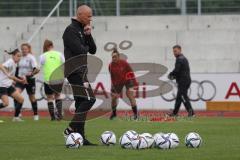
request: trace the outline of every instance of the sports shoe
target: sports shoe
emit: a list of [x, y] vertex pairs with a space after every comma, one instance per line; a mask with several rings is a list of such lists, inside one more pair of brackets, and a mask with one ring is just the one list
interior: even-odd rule
[[55, 116], [56, 120], [60, 121], [64, 119], [63, 118], [62, 114], [58, 114], [56, 111]]
[[23, 120], [19, 117], [15, 117], [11, 120], [14, 122], [23, 122], [25, 120]]
[[112, 120], [117, 117], [117, 115], [113, 113], [112, 113], [110, 117], [108, 118], [111, 120]]
[[189, 118], [194, 117], [195, 117], [195, 114], [193, 110], [191, 109], [188, 113], [188, 117], [191, 117]]
[[34, 121], [38, 121], [39, 120], [39, 116], [38, 115], [34, 115], [34, 118], [33, 116]]
[[134, 114], [133, 119], [136, 120], [140, 117], [139, 116], [138, 114]]
[[97, 146], [97, 144], [94, 144], [89, 141], [86, 139], [84, 139], [83, 144], [83, 145], [90, 146]]
[[69, 134], [73, 133], [73, 130], [69, 129], [71, 128], [66, 128], [63, 133], [63, 135], [65, 139], [66, 140], [69, 135]]
[[173, 113], [167, 113], [166, 116], [169, 117], [178, 117], [178, 115]]
[[188, 117], [191, 118], [195, 118], [197, 116], [194, 114], [188, 114]]

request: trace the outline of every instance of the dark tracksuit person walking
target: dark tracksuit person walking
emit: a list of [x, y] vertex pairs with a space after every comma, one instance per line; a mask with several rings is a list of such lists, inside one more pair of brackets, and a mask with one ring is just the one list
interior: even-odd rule
[[91, 34], [91, 28], [90, 24], [92, 17], [92, 9], [85, 5], [83, 5], [78, 8], [76, 18], [72, 18], [72, 22], [65, 30], [63, 37], [64, 48], [65, 64], [65, 75], [72, 87], [75, 103], [75, 113], [72, 120], [69, 124], [68, 128], [65, 129], [64, 134], [66, 138], [71, 132], [77, 132], [81, 134], [84, 140], [83, 145], [94, 145], [85, 138], [85, 121], [87, 116], [87, 112], [91, 109], [96, 100], [90, 85], [88, 81], [86, 76], [87, 72], [87, 53], [94, 54], [96, 53], [96, 47], [95, 43]]
[[179, 110], [182, 102], [188, 112], [188, 116], [190, 117], [194, 116], [194, 112], [191, 105], [188, 95], [188, 90], [191, 84], [191, 80], [189, 63], [186, 57], [182, 54], [181, 50], [181, 46], [177, 45], [176, 44], [173, 48], [173, 52], [175, 57], [176, 57], [175, 67], [173, 71], [168, 75], [168, 78], [171, 80], [176, 79], [176, 81], [178, 85], [178, 90], [175, 105], [173, 112], [173, 113], [170, 114], [170, 116], [177, 116]]

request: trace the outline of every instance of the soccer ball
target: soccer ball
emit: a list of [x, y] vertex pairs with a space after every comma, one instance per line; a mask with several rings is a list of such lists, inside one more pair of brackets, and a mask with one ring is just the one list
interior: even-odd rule
[[149, 133], [144, 133], [140, 134], [140, 136], [145, 138], [147, 140], [148, 144], [148, 148], [151, 148], [154, 144], [154, 140], [153, 136]]
[[178, 136], [174, 133], [169, 133], [165, 134], [165, 137], [167, 137], [171, 139], [172, 141], [170, 148], [175, 148], [179, 146], [179, 140]]
[[116, 144], [116, 135], [111, 131], [106, 131], [102, 133], [100, 140], [102, 144], [107, 145], [112, 145]]
[[122, 148], [129, 149], [133, 148], [132, 147], [132, 142], [131, 144], [132, 139], [130, 138], [128, 134], [124, 134], [120, 137], [119, 142]]
[[130, 138], [131, 139], [135, 136], [139, 135], [138, 134], [137, 132], [133, 130], [128, 130], [130, 131], [127, 131], [123, 134], [127, 134]]
[[199, 134], [194, 132], [190, 132], [185, 138], [185, 143], [187, 147], [192, 148], [198, 148], [200, 147], [202, 143], [202, 139]]
[[83, 145], [83, 137], [78, 133], [73, 133], [69, 134], [69, 135], [66, 139], [66, 147], [69, 148], [78, 148]]
[[155, 136], [153, 136], [154, 142], [154, 146], [157, 147], [156, 145], [156, 141], [159, 136], [164, 135], [164, 133], [160, 132], [153, 135]]
[[146, 138], [142, 136], [136, 135], [138, 136], [135, 136], [133, 137], [131, 142], [133, 150], [134, 149], [145, 149], [149, 147], [147, 146], [149, 146]]
[[173, 142], [172, 143], [172, 139], [171, 139], [167, 136], [163, 135], [159, 135], [161, 136], [158, 136], [155, 142], [157, 144], [155, 144], [157, 148], [164, 149], [170, 149]]

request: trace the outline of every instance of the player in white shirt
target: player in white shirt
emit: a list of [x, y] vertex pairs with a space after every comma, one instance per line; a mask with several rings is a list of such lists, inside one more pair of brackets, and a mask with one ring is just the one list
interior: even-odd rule
[[[22, 57], [18, 64], [18, 77], [25, 78], [27, 82], [27, 84], [25, 84], [17, 82], [15, 86], [17, 90], [21, 93], [26, 89], [29, 99], [31, 103], [34, 116], [34, 120], [39, 120], [38, 112], [38, 108], [37, 103], [35, 96], [36, 86], [35, 77], [34, 77], [39, 71], [37, 62], [36, 58], [32, 55], [31, 46], [31, 45], [27, 43], [24, 43], [21, 45]], [[14, 101], [15, 107], [15, 109], [18, 104], [17, 105], [17, 101]]]
[[21, 54], [18, 49], [17, 49], [12, 52], [9, 53], [12, 57], [2, 64], [0, 64], [0, 96], [2, 103], [0, 103], [0, 109], [3, 108], [7, 107], [9, 105], [9, 101], [8, 96], [10, 96], [15, 100], [18, 102], [18, 106], [16, 106], [15, 116], [13, 119], [13, 121], [23, 121], [19, 118], [19, 114], [21, 110], [24, 99], [22, 95], [13, 87], [13, 81], [19, 82], [22, 83], [26, 83], [26, 80], [24, 79], [17, 78], [15, 75], [17, 64], [20, 60], [21, 58]]

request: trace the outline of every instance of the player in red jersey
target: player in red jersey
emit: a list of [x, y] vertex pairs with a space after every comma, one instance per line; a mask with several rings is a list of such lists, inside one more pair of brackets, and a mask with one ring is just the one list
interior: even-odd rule
[[133, 71], [127, 61], [121, 59], [120, 56], [119, 51], [118, 53], [117, 49], [114, 49], [112, 53], [112, 61], [109, 65], [109, 73], [110, 71], [112, 85], [111, 86], [111, 94], [112, 100], [111, 104], [112, 108], [112, 113], [110, 117], [110, 120], [114, 119], [117, 116], [116, 111], [117, 106], [118, 102], [118, 98], [119, 98], [122, 92], [124, 85], [126, 88], [126, 95], [130, 101], [134, 115], [133, 117], [135, 121], [138, 117], [138, 115], [136, 101], [134, 95], [134, 87], [138, 85]]

